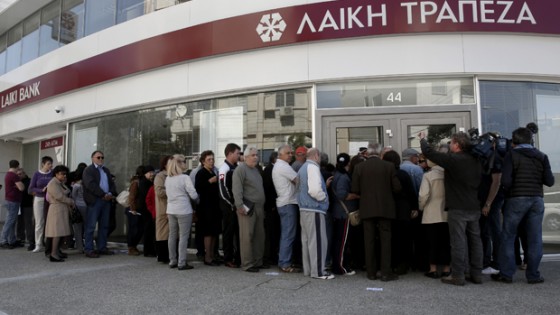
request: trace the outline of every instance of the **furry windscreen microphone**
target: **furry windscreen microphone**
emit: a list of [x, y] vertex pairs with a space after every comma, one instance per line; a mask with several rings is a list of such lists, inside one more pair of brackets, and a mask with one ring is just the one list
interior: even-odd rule
[[528, 129], [534, 134], [537, 134], [538, 132], [538, 125], [536, 123], [532, 122], [531, 122], [527, 124], [526, 127]]

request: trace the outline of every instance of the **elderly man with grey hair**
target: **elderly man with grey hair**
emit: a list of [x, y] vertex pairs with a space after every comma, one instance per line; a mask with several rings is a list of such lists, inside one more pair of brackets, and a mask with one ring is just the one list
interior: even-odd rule
[[303, 271], [305, 276], [311, 276], [312, 278], [328, 280], [333, 279], [335, 276], [327, 272], [325, 266], [328, 244], [326, 228], [326, 214], [329, 207], [329, 201], [327, 193], [327, 186], [332, 181], [332, 177], [325, 182], [321, 174], [319, 165], [320, 159], [320, 152], [317, 148], [312, 148], [307, 151], [307, 159], [298, 172], [298, 181], [297, 197], [300, 213]]
[[239, 164], [235, 170], [232, 177], [232, 190], [237, 211], [239, 226], [240, 252], [242, 269], [248, 272], [258, 272], [260, 268], [267, 268], [268, 266], [263, 265], [263, 260], [265, 243], [264, 218], [265, 214], [264, 211], [265, 195], [262, 177], [257, 167], [258, 163], [258, 150], [252, 146], [248, 146], [244, 152], [245, 160], [244, 164]]
[[295, 241], [298, 224], [298, 208], [296, 190], [297, 177], [298, 175], [289, 164], [293, 156], [292, 148], [286, 144], [278, 148], [278, 158], [272, 172], [272, 177], [277, 196], [276, 200], [276, 204], [280, 218], [280, 225], [281, 229], [280, 240], [278, 266], [280, 271], [290, 273], [297, 272], [301, 272], [301, 270], [292, 266], [292, 252]]

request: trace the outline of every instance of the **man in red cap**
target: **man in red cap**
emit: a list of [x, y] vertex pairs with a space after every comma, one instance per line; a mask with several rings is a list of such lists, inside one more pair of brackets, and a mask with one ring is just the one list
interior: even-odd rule
[[295, 161], [293, 162], [292, 167], [293, 168], [295, 172], [298, 172], [300, 168], [306, 161], [307, 148], [304, 146], [299, 146], [295, 151]]

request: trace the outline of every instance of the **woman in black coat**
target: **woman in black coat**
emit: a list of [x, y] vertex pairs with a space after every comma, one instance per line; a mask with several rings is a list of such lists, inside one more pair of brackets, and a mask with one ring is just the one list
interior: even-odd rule
[[195, 185], [200, 201], [196, 211], [197, 218], [196, 229], [200, 229], [204, 239], [205, 255], [204, 264], [212, 266], [219, 265], [214, 256], [214, 249], [217, 243], [218, 237], [221, 232], [221, 224], [222, 220], [219, 205], [220, 196], [219, 195], [219, 186], [217, 176], [217, 170], [214, 166], [214, 153], [208, 150], [201, 153], [200, 162], [203, 166], [196, 174]]
[[394, 151], [384, 153], [383, 160], [393, 163], [396, 169], [396, 175], [402, 186], [402, 190], [398, 193], [394, 193], [395, 204], [396, 208], [396, 218], [393, 222], [392, 231], [392, 265], [395, 273], [400, 274], [405, 274], [412, 264], [413, 252], [413, 241], [411, 231], [411, 219], [418, 216], [418, 200], [409, 174], [405, 171], [400, 169], [401, 160], [399, 154]]

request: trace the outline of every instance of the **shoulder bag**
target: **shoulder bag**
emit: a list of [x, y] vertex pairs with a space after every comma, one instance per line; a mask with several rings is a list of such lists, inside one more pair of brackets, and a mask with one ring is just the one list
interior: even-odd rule
[[356, 226], [361, 224], [361, 218], [360, 220], [359, 210], [354, 210], [356, 211], [349, 212], [346, 206], [342, 200], [338, 199], [338, 200], [343, 208], [347, 214], [348, 218], [349, 221], [352, 226]]

